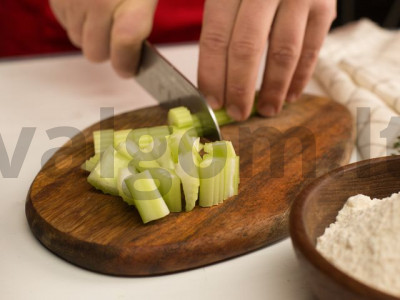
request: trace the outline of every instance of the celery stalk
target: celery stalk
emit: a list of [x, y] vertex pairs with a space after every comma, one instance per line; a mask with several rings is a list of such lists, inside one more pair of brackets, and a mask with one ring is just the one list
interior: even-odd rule
[[182, 211], [181, 192], [181, 182], [179, 178], [173, 170], [169, 170], [164, 168], [154, 168], [148, 170], [153, 178], [154, 179], [159, 181], [159, 185], [158, 188], [164, 200], [168, 207], [171, 212], [178, 212]]
[[134, 205], [134, 201], [130, 192], [126, 185], [125, 180], [126, 179], [132, 175], [137, 173], [134, 169], [128, 167], [119, 169], [119, 173], [117, 179], [117, 186], [119, 194], [119, 195], [124, 201], [130, 205]]
[[183, 128], [187, 128], [192, 126], [193, 125], [193, 121], [192, 116], [189, 110], [185, 107], [181, 106], [182, 107], [176, 107], [172, 109], [169, 110], [168, 115], [168, 123], [173, 126], [175, 126], [180, 129]]
[[127, 129], [125, 130], [119, 130], [114, 132], [114, 138], [113, 142], [114, 148], [117, 148], [121, 143], [126, 142], [126, 140], [128, 136], [132, 130], [133, 129]]
[[104, 130], [94, 131], [93, 134], [94, 146], [95, 154], [100, 153], [104, 151], [110, 146], [114, 144], [114, 130], [112, 129], [106, 129], [108, 130]]
[[121, 142], [116, 148], [116, 150], [119, 154], [123, 156], [127, 159], [131, 160], [132, 158], [132, 157], [129, 153], [127, 149], [126, 142]]
[[90, 172], [94, 169], [100, 159], [100, 153], [97, 153], [84, 162], [81, 166], [82, 169], [87, 171]]
[[149, 171], [144, 171], [144, 172], [132, 175], [125, 179], [125, 183], [131, 194], [135, 205], [144, 223], [147, 223], [154, 220], [164, 217], [169, 214], [169, 210], [158, 189], [157, 188], [156, 184]]
[[149, 127], [148, 130], [148, 134], [154, 138], [165, 137], [170, 135], [170, 130], [168, 126], [164, 125], [163, 126]]
[[129, 161], [124, 157], [116, 152], [112, 146], [109, 146], [103, 153], [100, 160], [96, 166], [91, 172], [88, 177], [88, 182], [97, 189], [101, 190], [105, 193], [118, 196], [119, 194], [117, 183], [117, 178], [119, 171], [119, 169], [123, 168], [128, 167]]
[[162, 168], [164, 168], [172, 170], [174, 169], [174, 163], [172, 157], [170, 145], [170, 136], [166, 136], [164, 137], [155, 138], [154, 140], [154, 144], [152, 153], [153, 153], [156, 160]]
[[132, 140], [127, 139], [126, 146], [127, 151], [132, 157], [131, 165], [132, 163], [136, 169], [141, 172], [151, 168], [159, 168], [160, 166], [153, 156], [150, 152], [145, 152]]
[[215, 184], [215, 178], [210, 176], [209, 175], [210, 169], [212, 173], [213, 172], [212, 167], [213, 169], [213, 165], [211, 165], [212, 159], [212, 157], [208, 157], [210, 158], [206, 158], [200, 163], [199, 174], [200, 180], [199, 201], [199, 205], [203, 207], [209, 207], [213, 205], [214, 203], [214, 191], [216, 187], [214, 186]]
[[186, 206], [185, 204], [185, 211], [191, 211], [194, 207], [198, 197], [200, 182], [197, 166], [194, 164], [192, 151], [187, 152], [179, 154], [179, 162], [175, 166], [175, 171], [178, 176], [181, 180], [183, 188]]

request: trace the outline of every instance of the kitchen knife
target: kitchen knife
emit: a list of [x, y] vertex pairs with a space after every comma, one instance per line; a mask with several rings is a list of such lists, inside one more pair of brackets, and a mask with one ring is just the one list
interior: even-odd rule
[[169, 109], [178, 106], [184, 106], [188, 108], [192, 114], [196, 115], [200, 121], [204, 132], [204, 136], [211, 140], [221, 140], [221, 135], [220, 130], [214, 113], [207, 103], [205, 99], [194, 85], [187, 79], [169, 62], [148, 42], [144, 41], [142, 48], [141, 59], [136, 77], [136, 81], [163, 106]]

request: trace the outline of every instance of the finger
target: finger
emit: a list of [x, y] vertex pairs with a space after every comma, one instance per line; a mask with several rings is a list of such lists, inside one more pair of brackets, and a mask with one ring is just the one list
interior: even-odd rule
[[296, 66], [299, 58], [302, 46], [308, 14], [309, 7], [305, 6], [304, 1], [289, 0], [281, 3], [274, 21], [269, 41], [269, 46], [266, 65], [264, 73], [263, 81], [259, 95], [257, 108], [260, 114], [268, 117], [276, 115], [280, 111], [284, 101]]
[[87, 17], [86, 13], [87, 9], [81, 8], [83, 9], [77, 9], [71, 10], [70, 8], [66, 14], [67, 30], [67, 34], [72, 44], [79, 48], [82, 48], [83, 43], [83, 39], [84, 25], [86, 23]]
[[73, 1], [69, 1], [67, 2], [58, 0], [50, 0], [49, 3], [51, 9], [54, 15], [60, 24], [66, 31], [69, 39], [75, 46], [80, 47], [82, 38], [82, 30], [85, 19], [85, 11], [82, 7], [82, 5], [78, 5], [80, 9], [76, 9], [76, 3]]
[[301, 55], [290, 85], [290, 87], [286, 98], [288, 102], [292, 102], [298, 99], [307, 83], [311, 77], [315, 67], [318, 58], [318, 54], [327, 33], [335, 16], [335, 1], [324, 1], [323, 6], [319, 5], [311, 10], [309, 16], [304, 40]]
[[58, 0], [49, 0], [49, 4], [52, 11], [57, 20], [64, 29], [66, 28], [66, 15], [65, 2]]
[[100, 62], [108, 59], [110, 51], [110, 36], [112, 24], [112, 18], [115, 2], [116, 1], [103, 0], [101, 1], [92, 1], [88, 9], [88, 13], [83, 28], [82, 48], [85, 56], [89, 61]]
[[254, 95], [257, 76], [262, 55], [265, 49], [270, 27], [279, 1], [251, 0], [243, 0], [239, 9], [229, 47], [227, 74], [226, 97], [226, 108], [229, 115], [236, 120], [244, 120], [249, 116], [254, 99]]
[[111, 34], [111, 61], [114, 68], [121, 77], [129, 77], [133, 76], [137, 68], [140, 56], [142, 42], [148, 37], [151, 31], [152, 27], [154, 12], [157, 4], [157, 0], [128, 0], [121, 3], [114, 12], [113, 23]]
[[224, 103], [227, 56], [227, 51], [238, 8], [241, 0], [209, 0], [205, 2], [203, 25], [200, 40], [200, 47], [198, 71], [198, 84], [200, 89], [213, 109], [217, 109], [222, 107]]

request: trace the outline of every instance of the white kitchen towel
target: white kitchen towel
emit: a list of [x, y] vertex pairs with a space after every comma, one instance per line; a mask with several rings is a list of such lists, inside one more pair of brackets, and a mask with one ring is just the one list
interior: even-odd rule
[[383, 29], [369, 20], [364, 19], [334, 30], [329, 34], [321, 51], [319, 60], [314, 75], [326, 90], [330, 97], [348, 107], [354, 119], [354, 125], [357, 129], [356, 145], [362, 160], [377, 157], [399, 153], [399, 149], [394, 145], [399, 141], [400, 129], [400, 31]]

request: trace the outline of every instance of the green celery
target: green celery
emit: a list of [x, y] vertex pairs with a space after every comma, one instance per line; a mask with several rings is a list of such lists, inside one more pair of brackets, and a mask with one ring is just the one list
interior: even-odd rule
[[147, 223], [154, 220], [162, 218], [169, 214], [170, 212], [157, 187], [156, 184], [149, 171], [144, 171], [144, 172], [132, 175], [125, 179], [125, 183], [131, 194], [135, 205], [142, 219], [143, 223]]
[[82, 169], [87, 171], [90, 172], [94, 169], [100, 159], [100, 153], [97, 153], [84, 162], [81, 166]]
[[164, 200], [168, 207], [171, 212], [178, 212], [182, 211], [181, 192], [181, 182], [179, 178], [173, 170], [169, 170], [164, 168], [154, 168], [148, 170], [155, 181], [159, 181], [158, 188]]
[[176, 107], [172, 109], [169, 110], [168, 115], [168, 123], [173, 126], [175, 126], [180, 129], [185, 128], [192, 127], [193, 125], [193, 121], [192, 116], [189, 110], [185, 107], [181, 106], [182, 107]]
[[129, 161], [124, 157], [114, 150], [113, 146], [109, 146], [103, 153], [100, 160], [96, 166], [91, 172], [88, 177], [88, 182], [96, 188], [104, 192], [105, 193], [118, 196], [119, 194], [117, 183], [117, 179], [118, 173], [120, 168], [128, 167]]
[[138, 173], [133, 168], [127, 167], [119, 169], [119, 173], [117, 179], [117, 186], [119, 195], [124, 201], [130, 205], [134, 205], [134, 201], [130, 192], [126, 185], [125, 180], [126, 179], [132, 175]]
[[113, 142], [114, 148], [117, 148], [120, 144], [121, 143], [126, 142], [126, 140], [128, 136], [132, 130], [133, 129], [127, 129], [123, 130], [119, 130], [114, 132], [114, 138]]
[[181, 153], [179, 155], [179, 162], [175, 166], [175, 171], [178, 176], [181, 180], [183, 188], [185, 200], [185, 210], [190, 211], [194, 208], [198, 197], [200, 182], [198, 171], [198, 168], [193, 161], [193, 155], [191, 150], [187, 152]]
[[114, 144], [114, 130], [113, 129], [109, 129], [105, 130], [93, 131], [93, 137], [95, 154], [100, 153], [104, 151], [110, 146]]

